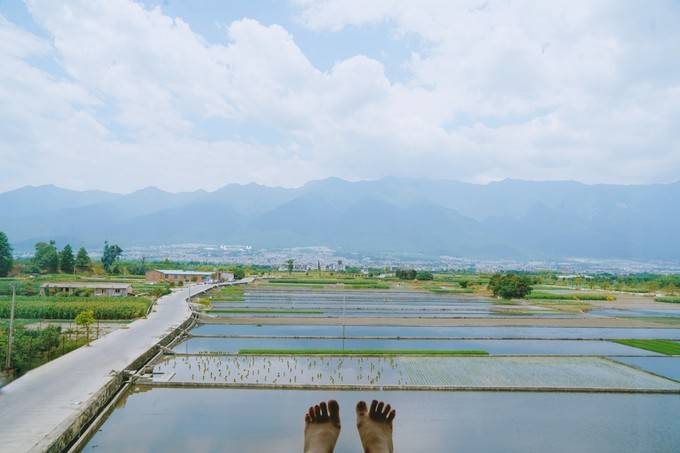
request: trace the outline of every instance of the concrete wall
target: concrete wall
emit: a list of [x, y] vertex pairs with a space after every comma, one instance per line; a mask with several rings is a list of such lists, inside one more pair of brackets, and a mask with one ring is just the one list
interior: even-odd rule
[[[79, 437], [84, 436], [82, 440], [86, 440], [89, 435], [94, 433], [99, 426], [91, 425], [100, 414], [128, 383], [127, 376], [139, 370], [154, 357], [161, 352], [160, 346], [168, 346], [181, 334], [195, 323], [196, 317], [192, 316], [163, 338], [154, 346], [136, 359], [127, 366], [124, 372], [114, 374], [109, 382], [95, 394], [83, 405], [83, 409], [75, 419], [65, 420], [58, 431], [62, 433], [55, 439], [47, 439], [34, 447], [31, 452], [45, 452], [54, 453], [68, 451], [76, 441], [80, 444]], [[105, 417], [101, 417], [100, 422], [104, 421]]]

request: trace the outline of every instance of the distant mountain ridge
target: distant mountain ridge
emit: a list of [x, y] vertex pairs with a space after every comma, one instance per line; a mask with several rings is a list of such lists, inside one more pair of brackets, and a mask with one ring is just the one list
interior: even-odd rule
[[399, 178], [390, 177], [379, 180], [351, 182], [336, 178], [314, 181], [295, 189], [262, 186], [229, 184], [218, 190], [171, 193], [150, 187], [125, 195], [98, 191], [74, 191], [51, 186], [29, 186], [0, 194], [0, 231], [5, 231], [17, 250], [30, 249], [36, 241], [54, 239], [61, 244], [69, 242], [75, 245], [100, 246], [104, 239], [126, 246], [171, 244], [184, 242], [239, 243], [272, 248], [324, 245], [341, 250], [368, 253], [415, 254], [489, 258], [536, 259], [574, 257], [644, 259], [680, 259], [680, 183], [629, 186], [619, 185], [589, 185], [573, 182], [537, 182], [508, 180], [482, 185], [454, 181]]

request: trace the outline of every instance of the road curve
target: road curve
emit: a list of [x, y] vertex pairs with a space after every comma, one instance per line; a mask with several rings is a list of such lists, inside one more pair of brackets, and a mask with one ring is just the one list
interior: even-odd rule
[[[190, 289], [181, 289], [160, 299], [147, 319], [139, 319], [129, 324], [129, 328], [119, 329], [91, 343], [91, 347], [82, 347], [31, 371], [0, 389], [0, 452], [11, 452], [42, 451], [58, 436], [65, 420], [77, 417], [86, 401], [112, 379], [111, 370], [121, 371], [160, 340], [190, 317], [191, 311], [186, 301]], [[213, 285], [195, 285], [190, 288], [192, 296], [209, 288]]]

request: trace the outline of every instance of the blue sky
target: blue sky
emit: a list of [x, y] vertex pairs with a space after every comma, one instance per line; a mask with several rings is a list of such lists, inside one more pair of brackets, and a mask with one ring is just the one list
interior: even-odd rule
[[126, 192], [150, 185], [173, 191], [216, 188], [231, 182], [292, 186], [332, 175], [352, 180], [397, 176], [454, 179], [481, 183], [506, 178], [541, 180], [569, 179], [592, 183], [664, 183], [680, 179], [680, 31], [680, 4], [673, 1], [505, 1], [431, 0], [424, 2], [389, 0], [194, 1], [72, 0], [60, 2], [0, 0], [0, 113], [0, 191], [31, 184], [53, 184], [76, 189], [101, 189]]

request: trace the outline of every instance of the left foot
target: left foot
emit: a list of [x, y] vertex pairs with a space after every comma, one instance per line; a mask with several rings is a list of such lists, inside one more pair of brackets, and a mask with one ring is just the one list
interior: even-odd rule
[[339, 404], [334, 399], [327, 402], [322, 402], [317, 405], [310, 407], [308, 411], [305, 415], [304, 448], [304, 453], [332, 453], [339, 435], [340, 429]]

